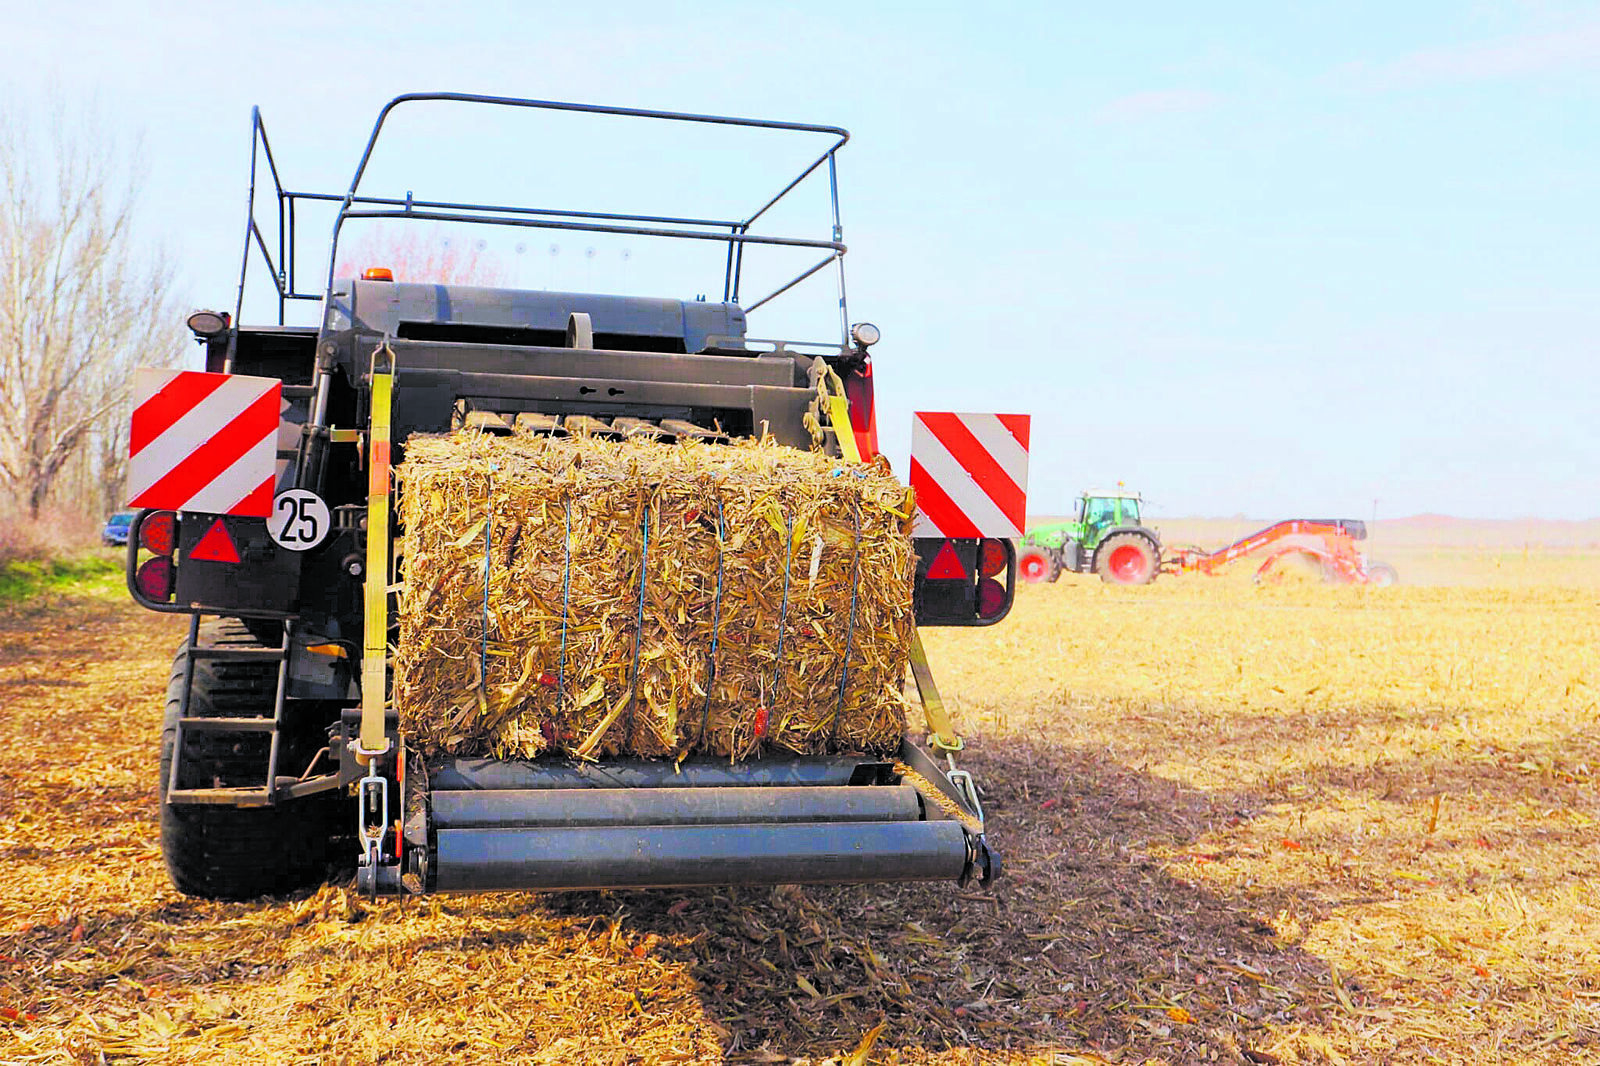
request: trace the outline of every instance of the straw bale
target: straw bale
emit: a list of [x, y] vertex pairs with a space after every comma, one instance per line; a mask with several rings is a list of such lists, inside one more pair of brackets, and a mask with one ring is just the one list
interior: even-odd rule
[[621, 753], [664, 757], [698, 750], [741, 759], [768, 747], [802, 753], [893, 750], [905, 732], [905, 708], [900, 692], [912, 630], [911, 494], [881, 465], [860, 465], [763, 441], [731, 444], [517, 434], [506, 438], [465, 431], [451, 436], [412, 438], [399, 473], [403, 579], [395, 660], [395, 700], [404, 733], [425, 751], [529, 757], [554, 748], [583, 758]]

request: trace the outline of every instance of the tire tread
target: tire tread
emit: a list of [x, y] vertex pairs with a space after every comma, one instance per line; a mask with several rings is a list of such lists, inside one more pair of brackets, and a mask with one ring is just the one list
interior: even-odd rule
[[[242, 899], [290, 893], [326, 880], [336, 815], [344, 808], [339, 790], [266, 808], [237, 808], [220, 805], [168, 805], [166, 800], [188, 651], [186, 643], [175, 656], [168, 686], [159, 760], [160, 826], [164, 860], [172, 883], [184, 894], [215, 899]], [[191, 716], [240, 717], [271, 715], [276, 689], [276, 664], [202, 659], [196, 661], [188, 711]], [[184, 766], [204, 768], [211, 778], [200, 785], [265, 785], [267, 734], [249, 737], [186, 732]], [[202, 625], [202, 644], [240, 648], [262, 647], [237, 620], [226, 619]]]

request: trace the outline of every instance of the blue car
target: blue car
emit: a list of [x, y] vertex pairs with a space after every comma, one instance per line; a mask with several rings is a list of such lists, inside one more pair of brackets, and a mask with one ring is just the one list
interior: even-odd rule
[[117, 512], [110, 516], [101, 534], [103, 544], [110, 546], [126, 546], [134, 512]]

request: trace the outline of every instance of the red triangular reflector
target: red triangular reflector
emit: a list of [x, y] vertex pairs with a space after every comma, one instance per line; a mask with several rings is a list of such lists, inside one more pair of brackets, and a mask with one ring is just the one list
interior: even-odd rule
[[211, 561], [236, 564], [241, 561], [235, 545], [222, 519], [218, 518], [187, 555], [189, 560]]
[[951, 541], [946, 539], [929, 566], [926, 577], [930, 579], [950, 579], [961, 580], [966, 579], [968, 575], [955, 552]]

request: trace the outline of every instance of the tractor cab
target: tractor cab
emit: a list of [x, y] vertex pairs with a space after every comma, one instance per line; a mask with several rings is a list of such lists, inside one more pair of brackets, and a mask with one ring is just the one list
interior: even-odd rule
[[1083, 494], [1076, 503], [1077, 516], [1082, 532], [1079, 543], [1092, 552], [1108, 530], [1130, 526], [1136, 527], [1141, 525], [1140, 514], [1141, 497], [1137, 494], [1102, 492], [1091, 491]]

